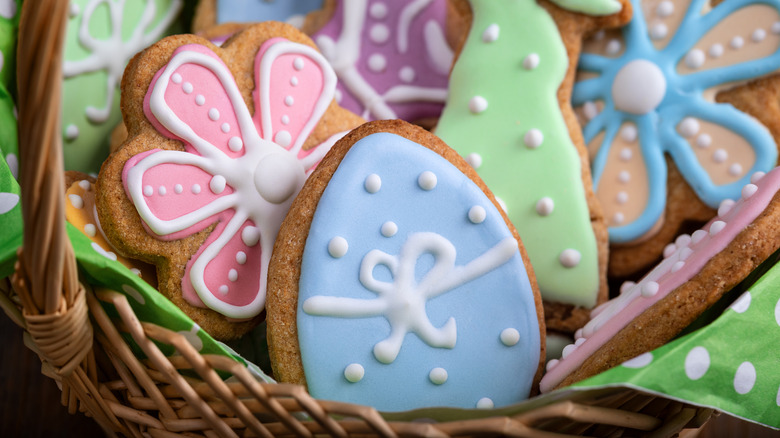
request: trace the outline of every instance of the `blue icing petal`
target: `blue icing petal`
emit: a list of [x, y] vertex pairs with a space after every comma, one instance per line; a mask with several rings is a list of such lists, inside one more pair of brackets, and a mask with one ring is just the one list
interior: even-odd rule
[[322, 8], [323, 0], [218, 0], [217, 9], [217, 23], [234, 22], [246, 22], [265, 21], [272, 20], [286, 22], [292, 17], [304, 15], [314, 10]]
[[[624, 120], [632, 120], [638, 117], [650, 116], [639, 130], [640, 145], [649, 175], [649, 201], [639, 218], [622, 226], [610, 228], [610, 241], [615, 242], [631, 242], [647, 233], [655, 226], [665, 207], [666, 198], [666, 166], [663, 160], [664, 153], [669, 153], [687, 181], [706, 204], [716, 207], [723, 199], [736, 197], [752, 172], [770, 170], [777, 162], [777, 146], [772, 136], [751, 117], [727, 105], [715, 104], [704, 99], [704, 90], [735, 81], [757, 78], [780, 69], [780, 48], [770, 56], [734, 65], [681, 74], [677, 70], [678, 63], [697, 45], [702, 37], [732, 14], [748, 6], [760, 4], [780, 11], [780, 0], [725, 0], [704, 14], [703, 9], [708, 0], [694, 0], [689, 5], [682, 23], [665, 48], [657, 50], [650, 39], [641, 0], [633, 0], [634, 19], [622, 30], [626, 48], [624, 53], [616, 58], [605, 58], [588, 54], [583, 54], [583, 70], [599, 73], [600, 77], [575, 84], [572, 101], [576, 105], [599, 100], [604, 102], [604, 112], [586, 124], [583, 131], [586, 141], [591, 142], [601, 131], [606, 131], [605, 139], [593, 162], [594, 181], [597, 181], [605, 166], [606, 155], [616, 131]], [[724, 186], [716, 186], [696, 159], [688, 144], [675, 133], [675, 126], [688, 115], [717, 123], [746, 139], [756, 155], [756, 164], [738, 180]], [[613, 86], [618, 75], [631, 63], [639, 60], [654, 64], [662, 75], [666, 90], [652, 88], [648, 83], [636, 83], [617, 91]], [[658, 90], [658, 96], [652, 96], [643, 102], [653, 102], [646, 108], [629, 108], [615, 103], [616, 92], [646, 93]], [[622, 102], [642, 102], [642, 100], [623, 95]]]
[[[299, 287], [298, 334], [309, 392], [315, 397], [370, 405], [384, 411], [399, 411], [431, 406], [474, 408], [479, 399], [490, 398], [498, 408], [526, 399], [539, 361], [540, 337], [534, 297], [516, 242], [496, 208], [479, 188], [448, 161], [428, 149], [402, 137], [381, 132], [358, 140], [347, 153], [320, 199], [306, 243]], [[379, 299], [385, 292], [397, 298], [395, 284], [406, 284], [416, 297], [428, 297], [422, 308], [422, 323], [392, 337], [391, 312], [385, 313]], [[356, 312], [342, 312], [342, 317], [331, 316], [336, 309], [318, 313], [312, 306], [339, 304], [350, 300], [363, 306]], [[339, 259], [330, 256], [326, 247], [335, 235], [348, 241], [349, 250]], [[437, 175], [435, 188], [423, 191], [417, 178], [427, 170]], [[507, 328], [519, 331], [521, 340], [511, 347], [501, 343], [501, 333]], [[365, 375], [353, 384], [346, 379], [345, 370], [352, 364], [360, 365]], [[373, 194], [366, 191], [366, 177], [376, 173], [381, 179], [381, 188]], [[446, 383], [434, 384], [429, 376], [433, 368], [443, 368], [447, 374]], [[382, 235], [381, 226], [389, 220], [397, 224], [397, 233], [389, 238]], [[485, 220], [470, 220], [468, 212], [474, 205], [485, 208]], [[373, 281], [360, 281], [361, 265]], [[454, 250], [454, 259], [446, 260], [449, 244]], [[383, 357], [384, 347], [396, 357]], [[453, 330], [456, 334], [454, 348], [451, 343]], [[431, 282], [429, 290], [419, 286]]]

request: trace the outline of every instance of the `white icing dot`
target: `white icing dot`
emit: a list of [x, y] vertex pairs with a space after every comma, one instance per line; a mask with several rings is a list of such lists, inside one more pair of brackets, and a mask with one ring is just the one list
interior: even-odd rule
[[641, 288], [640, 292], [642, 296], [648, 298], [656, 295], [660, 287], [658, 283], [653, 281], [649, 281], [641, 285]]
[[607, 44], [605, 48], [607, 55], [614, 56], [618, 54], [622, 48], [622, 45], [620, 41], [615, 39], [611, 39]]
[[706, 59], [705, 55], [703, 51], [699, 49], [692, 49], [686, 56], [684, 61], [685, 61], [686, 66], [692, 69], [697, 69], [701, 67], [704, 63]]
[[431, 370], [429, 374], [429, 378], [431, 382], [437, 385], [441, 385], [445, 383], [448, 378], [448, 374], [445, 369], [440, 367], [436, 367]]
[[598, 116], [599, 112], [598, 107], [594, 102], [590, 101], [587, 101], [583, 106], [583, 112], [585, 116], [588, 120], [591, 120]]
[[352, 383], [356, 383], [363, 379], [365, 372], [364, 367], [361, 365], [356, 363], [352, 363], [345, 368], [344, 372], [344, 376], [346, 380]]
[[221, 194], [225, 190], [226, 186], [226, 180], [224, 176], [219, 175], [215, 175], [211, 180], [209, 184], [209, 187], [214, 194]]
[[70, 124], [66, 127], [65, 132], [65, 139], [69, 141], [75, 140], [79, 135], [79, 129], [76, 125], [72, 124]]
[[433, 172], [429, 171], [424, 171], [419, 175], [418, 180], [418, 185], [424, 190], [428, 191], [432, 190], [436, 187], [437, 183], [437, 176]]
[[734, 163], [729, 166], [729, 170], [728, 171], [731, 176], [737, 177], [742, 175], [743, 173], [743, 169], [740, 163]]
[[496, 41], [499, 37], [500, 32], [500, 28], [497, 23], [493, 23], [488, 26], [485, 30], [482, 35], [482, 40], [486, 43], [490, 43]]
[[96, 235], [96, 226], [93, 224], [86, 224], [84, 227], [84, 233], [90, 237], [95, 237]]
[[228, 146], [231, 151], [236, 152], [240, 151], [241, 150], [243, 146], [243, 142], [241, 138], [235, 136], [230, 138], [228, 142]]
[[376, 44], [382, 44], [388, 41], [390, 34], [389, 28], [385, 25], [380, 23], [381, 24], [375, 24], [370, 28], [369, 32], [369, 36], [372, 42]]
[[381, 186], [381, 178], [376, 174], [371, 174], [366, 177], [364, 184], [364, 187], [366, 191], [372, 194], [376, 193], [380, 190]]
[[196, 96], [195, 101], [198, 106], [201, 106], [205, 104], [205, 96], [204, 96], [200, 94]]
[[535, 69], [539, 66], [540, 60], [540, 56], [536, 53], [531, 53], [524, 58], [523, 63], [523, 67], [527, 70], [531, 70]]
[[183, 80], [181, 75], [178, 73], [174, 73], [171, 77], [171, 81], [175, 83], [176, 84], [180, 84], [182, 81]]
[[182, 86], [182, 90], [187, 94], [191, 94], [194, 90], [194, 89], [193, 85], [189, 82], [185, 82]]
[[665, 38], [668, 34], [668, 28], [666, 24], [662, 23], [656, 23], [651, 26], [649, 34], [652, 40], [661, 40]]
[[211, 108], [208, 112], [208, 116], [210, 120], [215, 121], [216, 121], [219, 119], [220, 115], [219, 111], [215, 108]]
[[469, 104], [469, 109], [472, 113], [477, 114], [484, 112], [488, 107], [488, 102], [484, 97], [480, 96], [475, 96], [470, 99]]
[[542, 216], [547, 216], [551, 214], [554, 210], [554, 202], [551, 198], [547, 197], [543, 197], [536, 203], [535, 208], [537, 213]]
[[563, 348], [561, 355], [561, 358], [565, 358], [568, 356], [577, 349], [577, 345], [573, 344], [570, 344]]
[[709, 236], [707, 232], [703, 230], [697, 230], [692, 234], [691, 239], [692, 244], [696, 244], [702, 241], [705, 237]]
[[301, 71], [304, 67], [304, 62], [303, 58], [297, 57], [296, 57], [293, 62], [293, 66], [296, 71]]
[[494, 407], [494, 403], [490, 398], [484, 397], [477, 401], [476, 406], [477, 409], [491, 409]]
[[233, 269], [230, 269], [228, 275], [228, 279], [233, 282], [237, 281], [238, 277], [238, 273], [237, 270]]
[[[80, 6], [74, 3], [70, 3], [69, 18], [74, 18], [80, 14]], [[12, 0], [7, 3], [7, 8], [14, 10], [15, 14], [16, 5]], [[0, 14], [7, 18], [12, 18], [13, 15], [9, 16], [5, 16], [5, 15], [3, 10]]]
[[687, 234], [682, 234], [676, 238], [675, 243], [676, 244], [678, 248], [683, 248], [689, 246], [692, 240], [691, 236]]
[[761, 28], [760, 28], [758, 29], [757, 29], [752, 33], [751, 38], [753, 42], [760, 42], [762, 41], [766, 38], [767, 34], [765, 30]]
[[290, 132], [286, 130], [281, 130], [275, 135], [274, 139], [275, 143], [279, 144], [281, 146], [286, 147], [290, 145], [292, 141], [292, 137]]
[[743, 293], [741, 297], [733, 303], [730, 307], [733, 310], [737, 313], [741, 314], [748, 310], [751, 303], [752, 297], [751, 293], [748, 291]]
[[191, 188], [191, 192], [194, 194], [198, 194], [201, 192], [201, 188], [199, 184], [193, 184]]
[[623, 367], [634, 369], [642, 368], [650, 364], [653, 360], [653, 356], [651, 352], [647, 352], [621, 363]]
[[297, 76], [292, 76], [290, 79], [290, 85], [294, 87], [298, 86], [299, 84], [299, 80]]
[[709, 56], [713, 58], [718, 58], [723, 55], [724, 51], [724, 46], [723, 48], [722, 44], [716, 43], [711, 46], [708, 51]]
[[743, 199], [747, 199], [751, 197], [757, 192], [758, 188], [755, 184], [748, 184], [743, 187], [741, 191], [741, 195]]
[[619, 172], [618, 177], [618, 181], [625, 184], [626, 183], [630, 182], [630, 174], [628, 171], [624, 170]]
[[387, 65], [387, 60], [384, 55], [378, 53], [371, 55], [368, 59], [368, 66], [370, 70], [376, 73], [382, 72], [386, 69]]
[[774, 34], [780, 34], [780, 22], [776, 22], [772, 24], [771, 28], [771, 32]]
[[383, 19], [387, 16], [388, 12], [388, 8], [383, 2], [378, 2], [373, 4], [370, 8], [369, 13], [372, 18], [379, 20]]
[[625, 218], [624, 214], [620, 212], [616, 212], [613, 216], [612, 221], [615, 225], [619, 225], [624, 223], [625, 219]]
[[290, 122], [290, 117], [287, 115], [283, 115], [280, 120], [283, 125], [288, 125]]
[[625, 142], [629, 143], [633, 143], [637, 140], [638, 134], [637, 127], [633, 124], [627, 124], [622, 127], [620, 133], [621, 137]]
[[712, 143], [712, 139], [710, 135], [705, 133], [698, 135], [696, 139], [696, 144], [701, 148], [708, 148]]
[[735, 36], [730, 42], [729, 44], [731, 48], [737, 50], [743, 47], [744, 43], [744, 39], [743, 38], [739, 36]]
[[147, 185], [143, 187], [143, 194], [148, 197], [153, 196], [154, 192], [153, 186]]
[[68, 195], [69, 200], [73, 207], [79, 209], [83, 208], [84, 204], [84, 202], [81, 196], [74, 194], [70, 194], [72, 195]]
[[687, 117], [682, 120], [678, 126], [679, 133], [686, 138], [690, 138], [694, 136], [700, 132], [700, 126], [699, 121], [691, 117]]
[[398, 228], [397, 224], [391, 221], [387, 221], [381, 226], [380, 230], [381, 234], [385, 237], [390, 237], [394, 236], [397, 232]]
[[751, 175], [750, 182], [754, 184], [756, 184], [765, 176], [765, 172], [759, 171], [757, 171]]
[[581, 253], [574, 249], [567, 249], [562, 251], [559, 257], [559, 260], [562, 265], [567, 268], [571, 268], [575, 267], [580, 263], [581, 259]]
[[714, 221], [710, 227], [709, 232], [711, 236], [713, 236], [717, 234], [725, 228], [726, 224], [726, 222], [722, 221]]
[[91, 184], [89, 181], [85, 180], [82, 180], [78, 182], [79, 187], [83, 189], [84, 190], [90, 190], [91, 186]]
[[527, 131], [523, 137], [523, 141], [526, 147], [534, 149], [542, 145], [544, 140], [544, 136], [542, 132], [538, 129], [533, 128]]
[[680, 260], [686, 260], [689, 256], [693, 254], [694, 251], [690, 248], [688, 248], [690, 247], [680, 248], [678, 256]]
[[415, 71], [412, 67], [408, 66], [403, 66], [399, 71], [399, 79], [406, 83], [410, 83], [415, 80], [416, 75]]
[[626, 162], [631, 160], [633, 156], [633, 153], [631, 149], [627, 147], [621, 149], [619, 156], [621, 160]]
[[557, 359], [550, 359], [552, 360], [548, 361], [545, 367], [548, 372], [554, 368], [559, 362], [559, 360]]
[[674, 12], [674, 5], [672, 1], [668, 0], [664, 0], [658, 4], [656, 10], [656, 14], [660, 17], [665, 18], [671, 16]]
[[675, 263], [670, 270], [670, 272], [674, 273], [680, 270], [685, 266], [685, 262], [683, 261], [679, 261]]
[[481, 206], [477, 205], [470, 208], [468, 212], [468, 218], [471, 222], [475, 224], [479, 224], [483, 222], [486, 218], [486, 210]]
[[624, 191], [621, 191], [617, 193], [616, 198], [617, 203], [622, 204], [624, 204], [628, 202], [629, 198], [628, 194]]
[[284, 98], [284, 102], [286, 106], [291, 107], [293, 104], [294, 106], [294, 97], [289, 95]]
[[228, 286], [226, 285], [221, 285], [218, 289], [219, 293], [223, 295], [223, 296], [228, 294], [229, 290]]
[[165, 186], [160, 186], [158, 189], [158, 193], [160, 196], [164, 196], [167, 194], [167, 190]]
[[183, 186], [180, 184], [175, 184], [174, 187], [174, 192], [177, 194], [181, 194], [183, 191]]
[[730, 212], [734, 205], [735, 205], [735, 201], [730, 199], [724, 199], [721, 203], [718, 208], [718, 216], [722, 218], [723, 217]]
[[710, 358], [709, 353], [704, 347], [699, 346], [695, 347], [687, 354], [684, 367], [687, 377], [692, 380], [697, 380], [704, 376], [708, 370], [710, 365]]
[[331, 256], [335, 258], [341, 258], [347, 253], [348, 249], [348, 242], [342, 236], [337, 236], [332, 238], [328, 244], [328, 251]]
[[677, 248], [675, 247], [677, 246], [672, 243], [670, 243], [664, 248], [663, 255], [664, 258], [667, 258], [674, 254]]
[[519, 342], [520, 338], [520, 334], [518, 330], [514, 328], [505, 328], [500, 334], [500, 340], [503, 345], [510, 347], [515, 345]]
[[242, 231], [241, 237], [243, 242], [246, 246], [251, 247], [255, 246], [259, 241], [261, 236], [259, 228], [252, 226], [246, 226]]
[[223, 133], [228, 133], [230, 130], [230, 126], [228, 123], [224, 123], [221, 125], [221, 129]]
[[733, 383], [735, 391], [739, 394], [743, 395], [746, 394], [752, 390], [755, 384], [757, 376], [755, 366], [751, 363], [746, 361], [740, 364], [735, 374]]
[[236, 254], [236, 261], [241, 265], [245, 264], [247, 260], [247, 255], [246, 253], [242, 251], [238, 251]]
[[472, 153], [467, 155], [465, 159], [470, 166], [475, 169], [479, 169], [480, 166], [481, 168], [482, 162], [482, 158], [480, 154], [476, 153]]
[[714, 162], [718, 163], [722, 163], [726, 161], [728, 158], [728, 152], [724, 149], [717, 149], [713, 154], [712, 158]]

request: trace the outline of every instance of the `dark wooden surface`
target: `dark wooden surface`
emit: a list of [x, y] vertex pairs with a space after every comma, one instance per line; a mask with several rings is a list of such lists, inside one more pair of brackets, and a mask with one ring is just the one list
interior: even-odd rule
[[[0, 392], [0, 437], [44, 437], [48, 438], [65, 437], [99, 437], [104, 435], [101, 430], [93, 420], [80, 413], [71, 416], [65, 407], [60, 404], [60, 391], [54, 381], [41, 375], [39, 358], [23, 345], [22, 331], [0, 310], [0, 378], [2, 390]], [[780, 432], [738, 420], [726, 415], [718, 415], [696, 434], [689, 433], [682, 435], [686, 438], [746, 437], [769, 438], [780, 438]]]

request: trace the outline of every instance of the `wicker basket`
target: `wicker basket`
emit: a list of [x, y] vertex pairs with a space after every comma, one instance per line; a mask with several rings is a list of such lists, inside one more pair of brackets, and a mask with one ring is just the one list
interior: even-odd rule
[[[577, 435], [608, 436], [639, 435], [672, 436], [686, 427], [699, 427], [708, 419], [712, 411], [622, 388], [586, 393], [514, 416], [436, 423], [386, 421], [374, 408], [343, 403], [315, 400], [300, 386], [258, 383], [244, 366], [224, 356], [200, 355], [183, 336], [159, 326], [138, 321], [124, 295], [79, 283], [75, 258], [65, 232], [60, 114], [62, 43], [68, 9], [68, 0], [24, 1], [20, 27], [18, 71], [22, 203], [25, 228], [23, 245], [12, 281], [0, 279], [0, 305], [14, 322], [25, 329], [25, 344], [40, 356], [44, 374], [56, 381], [62, 390], [62, 402], [72, 414], [80, 411], [95, 419], [107, 433], [134, 437], [205, 436], [308, 436], [324, 434], [336, 436], [468, 436], [488, 434], [500, 435], [556, 437]], [[143, 351], [147, 359], [140, 360], [133, 354], [123, 335], [129, 335]], [[172, 345], [179, 354], [166, 358], [156, 343]], [[100, 302], [111, 303], [117, 310], [118, 318], [110, 318]], [[223, 382], [217, 371], [232, 373], [233, 378]]]

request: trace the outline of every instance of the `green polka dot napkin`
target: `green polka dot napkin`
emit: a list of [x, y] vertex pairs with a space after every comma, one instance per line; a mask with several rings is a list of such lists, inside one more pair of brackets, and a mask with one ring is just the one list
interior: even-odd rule
[[16, 115], [16, 109], [14, 101], [16, 71], [16, 51], [19, 17], [19, 12], [21, 8], [21, 0], [0, 0], [0, 156], [4, 158], [14, 177], [18, 177], [18, 133]]

